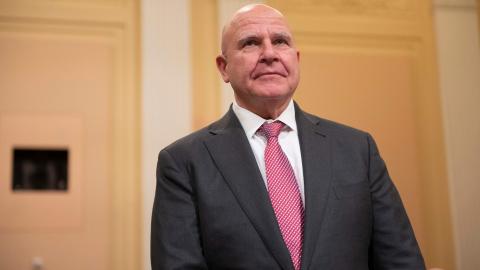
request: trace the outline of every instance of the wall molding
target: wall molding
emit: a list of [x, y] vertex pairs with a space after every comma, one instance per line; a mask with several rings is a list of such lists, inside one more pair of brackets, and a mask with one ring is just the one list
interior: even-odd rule
[[113, 54], [112, 79], [113, 84], [109, 91], [111, 127], [109, 137], [111, 142], [108, 146], [108, 179], [111, 190], [109, 198], [110, 234], [107, 238], [110, 246], [109, 269], [122, 270], [134, 270], [142, 268], [141, 257], [142, 251], [141, 244], [141, 230], [140, 226], [142, 218], [140, 190], [140, 169], [141, 165], [140, 146], [140, 114], [139, 67], [138, 1], [134, 0], [108, 1], [101, 1], [92, 0], [83, 3], [62, 1], [0, 1], [0, 30], [11, 32], [24, 32], [63, 36], [70, 39], [86, 40], [90, 42], [104, 42], [110, 47]]
[[476, 0], [434, 0], [432, 5], [436, 8], [453, 9], [459, 9], [476, 10], [478, 6], [478, 4]]

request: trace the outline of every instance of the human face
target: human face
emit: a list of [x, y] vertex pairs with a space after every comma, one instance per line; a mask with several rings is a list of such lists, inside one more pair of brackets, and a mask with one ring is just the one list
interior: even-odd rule
[[223, 55], [217, 57], [217, 65], [225, 82], [229, 82], [234, 90], [237, 102], [248, 109], [252, 107], [268, 105], [269, 102], [276, 104], [288, 103], [292, 96], [299, 82], [299, 54], [294, 45], [291, 33], [282, 16], [276, 13], [269, 11], [256, 12], [253, 10], [237, 17], [225, 31], [223, 38]]

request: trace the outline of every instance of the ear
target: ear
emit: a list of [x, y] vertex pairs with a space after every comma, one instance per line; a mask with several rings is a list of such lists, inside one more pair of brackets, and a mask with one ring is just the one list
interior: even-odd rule
[[226, 71], [227, 65], [227, 61], [224, 55], [218, 55], [216, 58], [216, 65], [225, 83], [229, 83], [229, 77]]

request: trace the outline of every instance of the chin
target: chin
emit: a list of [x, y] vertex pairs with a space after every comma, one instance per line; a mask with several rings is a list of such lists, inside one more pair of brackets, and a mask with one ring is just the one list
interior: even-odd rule
[[268, 98], [272, 98], [272, 99], [289, 97], [293, 95], [293, 91], [289, 89], [285, 89], [284, 87], [280, 88], [276, 87], [266, 87], [255, 91], [255, 92], [258, 97]]

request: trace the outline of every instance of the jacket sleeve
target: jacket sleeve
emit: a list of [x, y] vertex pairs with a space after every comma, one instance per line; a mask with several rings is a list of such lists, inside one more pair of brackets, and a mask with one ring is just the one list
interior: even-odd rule
[[159, 155], [157, 167], [157, 179], [155, 196], [152, 215], [151, 230], [151, 258], [152, 270], [201, 269], [207, 269], [206, 263], [202, 253], [201, 241], [199, 232], [198, 221], [197, 208], [195, 204], [194, 192], [185, 166], [179, 166], [170, 153], [166, 150], [162, 150]]
[[369, 145], [369, 175], [373, 213], [373, 228], [370, 251], [370, 264], [372, 269], [405, 270], [421, 270], [425, 269], [424, 261], [406, 212], [398, 192], [390, 178], [384, 162], [381, 157], [374, 141], [372, 137], [368, 134], [367, 138]]

